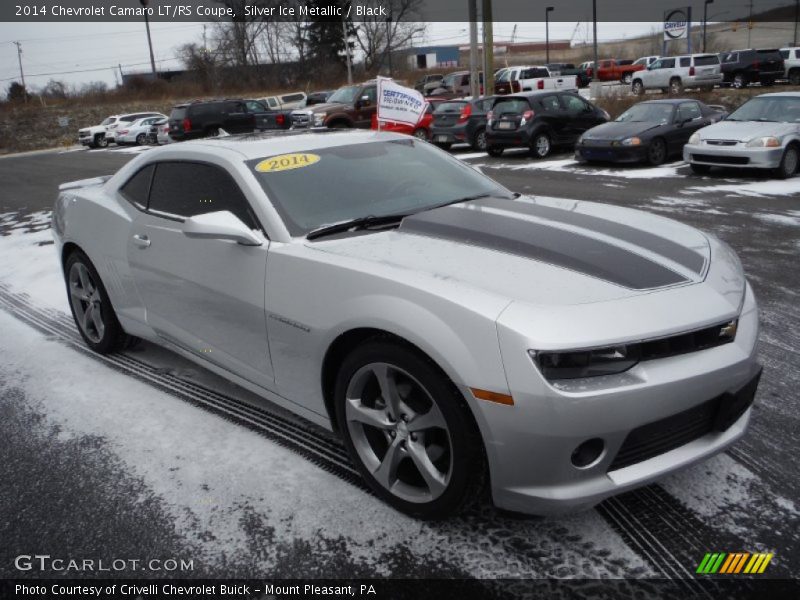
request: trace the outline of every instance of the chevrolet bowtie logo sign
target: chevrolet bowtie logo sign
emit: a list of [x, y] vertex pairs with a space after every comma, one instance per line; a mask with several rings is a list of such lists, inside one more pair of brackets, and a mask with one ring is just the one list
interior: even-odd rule
[[743, 553], [706, 553], [703, 559], [697, 568], [696, 574], [759, 574], [763, 573], [773, 557], [773, 553]]

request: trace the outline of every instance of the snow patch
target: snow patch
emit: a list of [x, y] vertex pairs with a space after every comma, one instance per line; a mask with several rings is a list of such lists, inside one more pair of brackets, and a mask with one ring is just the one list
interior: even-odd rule
[[708, 186], [687, 188], [686, 193], [696, 191], [700, 193], [728, 192], [736, 196], [746, 196], [753, 197], [776, 196], [796, 195], [800, 194], [800, 177], [796, 177], [788, 180], [769, 180], [746, 182], [739, 181], [731, 184], [727, 184]]

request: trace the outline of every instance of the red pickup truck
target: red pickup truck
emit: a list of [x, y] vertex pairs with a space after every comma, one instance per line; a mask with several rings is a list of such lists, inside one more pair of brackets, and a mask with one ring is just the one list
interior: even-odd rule
[[619, 81], [629, 85], [632, 79], [632, 74], [645, 68], [644, 64], [633, 64], [633, 61], [612, 59], [604, 59], [599, 61], [599, 67], [596, 74], [590, 73], [595, 80], [604, 81]]

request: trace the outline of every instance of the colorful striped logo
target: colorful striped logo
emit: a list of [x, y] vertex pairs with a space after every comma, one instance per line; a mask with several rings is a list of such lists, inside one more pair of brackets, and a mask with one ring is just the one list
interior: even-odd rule
[[763, 573], [773, 557], [773, 553], [743, 553], [706, 553], [703, 559], [697, 568], [696, 574], [759, 574]]

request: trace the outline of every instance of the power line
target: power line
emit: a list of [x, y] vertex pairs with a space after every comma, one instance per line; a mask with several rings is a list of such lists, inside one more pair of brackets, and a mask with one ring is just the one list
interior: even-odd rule
[[[23, 42], [58, 42], [71, 39], [86, 39], [87, 35], [75, 35], [50, 37], [21, 39], [16, 41]], [[91, 38], [125, 35], [140, 35], [142, 30], [126, 30], [120, 31], [91, 34]], [[204, 24], [199, 23], [190, 25], [158, 28], [159, 31], [176, 30], [189, 29], [199, 27]], [[0, 44], [5, 43], [17, 43], [8, 39], [7, 41], [0, 41]]]
[[[88, 69], [45, 73], [33, 74], [29, 74], [29, 77], [38, 77], [71, 74], [104, 71], [108, 70], [111, 67], [105, 66], [107, 67]], [[151, 63], [149, 62], [136, 63], [120, 65], [124, 67], [132, 67], [145, 65], [149, 65]], [[157, 60], [156, 62], [161, 63], [171, 61], [180, 60], [178, 57]], [[8, 81], [16, 79], [16, 77], [12, 77], [10, 78], [0, 79], [0, 82]]]

